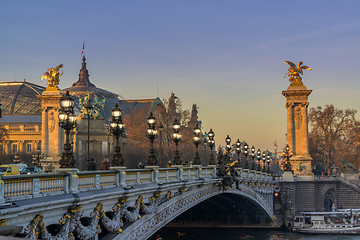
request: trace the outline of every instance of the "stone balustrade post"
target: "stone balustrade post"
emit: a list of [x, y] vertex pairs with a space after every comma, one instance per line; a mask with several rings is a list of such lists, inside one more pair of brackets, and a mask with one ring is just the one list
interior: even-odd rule
[[67, 193], [65, 194], [70, 193], [69, 188], [70, 183], [69, 182], [69, 178], [66, 174], [64, 177], [64, 192]]
[[174, 165], [171, 167], [176, 168], [176, 176], [178, 181], [182, 181], [183, 179], [183, 165]]
[[192, 166], [196, 168], [196, 178], [201, 178], [201, 167], [203, 166], [199, 165], [194, 165]]
[[121, 167], [117, 166], [115, 167], [110, 167], [110, 170], [115, 170], [117, 171], [116, 178], [116, 186], [119, 187], [123, 187], [123, 188], [127, 186], [126, 183], [126, 171], [125, 173], [126, 167]]
[[151, 169], [152, 171], [152, 183], [158, 183], [159, 181], [159, 166], [147, 166], [144, 168]]
[[79, 186], [78, 188], [79, 183], [78, 181], [79, 177], [77, 174], [77, 172], [80, 170], [73, 168], [60, 168], [55, 171], [60, 172], [64, 172], [67, 174], [66, 179], [67, 177], [68, 186], [66, 186], [67, 191], [65, 192], [74, 193], [78, 193], [79, 191]]
[[79, 178], [76, 172], [71, 172], [73, 173], [69, 173], [69, 189], [70, 193], [78, 193], [79, 191], [78, 184], [79, 186], [78, 178], [79, 180]]
[[95, 179], [95, 189], [100, 189], [101, 188], [100, 181], [100, 174], [96, 174], [95, 177], [94, 181]]
[[2, 174], [0, 174], [0, 205], [3, 203], [5, 203], [4, 192], [4, 187], [5, 189], [4, 185], [4, 182], [1, 178]]
[[216, 172], [216, 165], [208, 165], [208, 167], [211, 167], [211, 176], [212, 178], [216, 178], [217, 177]]
[[[141, 172], [136, 172], [136, 184], [139, 184], [137, 185], [141, 184]], [[152, 183], [153, 181], [153, 175], [152, 177]]]
[[33, 197], [39, 197], [40, 195], [40, 179], [38, 178], [33, 178], [32, 181], [32, 193]]

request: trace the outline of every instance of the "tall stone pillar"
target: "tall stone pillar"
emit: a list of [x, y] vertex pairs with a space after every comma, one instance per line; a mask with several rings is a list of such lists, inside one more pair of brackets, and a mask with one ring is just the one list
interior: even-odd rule
[[42, 114], [41, 145], [41, 150], [45, 157], [41, 161], [41, 165], [45, 167], [51, 164], [56, 168], [60, 167], [59, 166], [59, 161], [61, 157], [63, 142], [63, 131], [59, 126], [58, 119], [58, 115], [60, 108], [60, 100], [62, 96], [60, 91], [45, 91], [38, 97], [41, 101]]
[[304, 86], [295, 86], [292, 84], [284, 91], [281, 93], [286, 97], [287, 119], [287, 142], [293, 154], [290, 160], [295, 175], [305, 175], [312, 176], [311, 165], [312, 158], [309, 153], [308, 134], [308, 118], [307, 109], [309, 104], [308, 101], [308, 97], [313, 90], [309, 90]]

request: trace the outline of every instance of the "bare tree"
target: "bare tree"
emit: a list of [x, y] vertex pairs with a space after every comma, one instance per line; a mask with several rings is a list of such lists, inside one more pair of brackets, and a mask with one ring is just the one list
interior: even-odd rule
[[310, 109], [309, 113], [310, 127], [309, 138], [310, 154], [314, 160], [314, 164], [317, 164], [323, 166], [324, 170], [329, 173], [332, 165], [334, 164], [341, 168], [342, 166], [342, 159], [355, 164], [358, 166], [358, 159], [354, 156], [359, 153], [356, 149], [356, 138], [359, 127], [359, 123], [355, 118], [356, 110], [351, 109], [341, 110], [336, 108], [332, 105], [326, 105], [324, 108], [320, 106]]
[[[192, 138], [193, 134], [192, 129], [189, 129], [187, 125], [190, 119], [190, 112], [187, 110], [182, 110], [182, 105], [180, 100], [173, 93], [169, 99], [170, 100], [163, 100], [164, 104], [164, 108], [158, 109], [154, 114], [157, 120], [156, 128], [158, 132], [158, 136], [154, 143], [154, 147], [157, 157], [158, 163], [161, 167], [166, 166], [167, 161], [172, 161], [175, 149], [175, 146], [172, 139], [173, 130], [172, 125], [177, 118], [180, 122], [181, 128], [180, 133], [182, 137], [179, 147], [182, 161], [188, 160], [189, 156], [193, 156], [193, 152], [194, 147], [192, 143]], [[144, 108], [142, 109], [133, 110], [129, 115], [125, 116], [124, 121], [126, 128], [127, 137], [129, 146], [127, 146], [127, 150], [124, 151], [128, 158], [133, 156], [137, 158], [136, 162], [146, 162], [147, 156], [150, 149], [150, 142], [146, 135], [146, 130], [148, 127], [146, 120], [149, 113], [148, 109]]]

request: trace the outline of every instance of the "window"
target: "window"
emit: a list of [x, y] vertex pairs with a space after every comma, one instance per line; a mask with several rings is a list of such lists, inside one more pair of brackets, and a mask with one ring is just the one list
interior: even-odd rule
[[12, 147], [12, 152], [15, 152], [13, 153], [17, 152], [17, 144], [13, 144]]
[[30, 152], [32, 151], [32, 147], [31, 144], [27, 144], [27, 151]]

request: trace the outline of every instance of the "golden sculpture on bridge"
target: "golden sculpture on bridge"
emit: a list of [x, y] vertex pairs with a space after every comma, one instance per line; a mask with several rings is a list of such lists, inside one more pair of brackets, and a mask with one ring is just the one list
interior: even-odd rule
[[46, 89], [46, 91], [58, 91], [60, 90], [58, 86], [60, 81], [59, 77], [63, 74], [62, 67], [63, 69], [63, 64], [61, 64], [54, 68], [50, 68], [42, 75], [41, 80], [46, 79], [48, 80], [48, 86]]
[[285, 61], [283, 62], [287, 64], [290, 66], [286, 75], [285, 76], [285, 77], [288, 76], [291, 83], [290, 85], [293, 86], [303, 86], [302, 79], [303, 78], [299, 75], [303, 75], [303, 70], [311, 70], [311, 68], [307, 66], [302, 66], [303, 62], [301, 61], [296, 65], [293, 63], [289, 61]]

